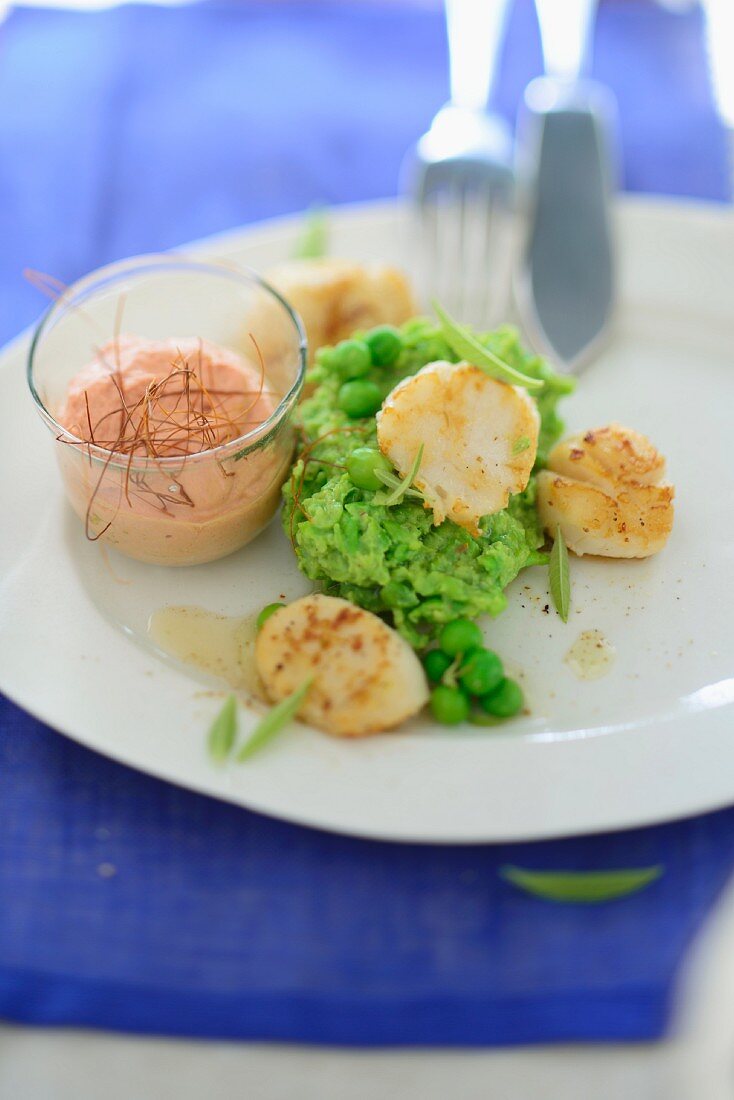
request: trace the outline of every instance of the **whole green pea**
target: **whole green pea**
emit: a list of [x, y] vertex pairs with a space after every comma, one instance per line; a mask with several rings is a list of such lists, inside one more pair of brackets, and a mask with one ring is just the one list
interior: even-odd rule
[[440, 649], [433, 649], [426, 653], [423, 658], [423, 665], [427, 676], [433, 683], [439, 683], [446, 672], [452, 663], [452, 658]]
[[330, 372], [336, 372], [338, 369], [338, 353], [336, 348], [331, 346], [325, 346], [317, 350], [316, 357], [316, 362], [318, 366]]
[[402, 340], [399, 332], [394, 326], [384, 325], [373, 329], [365, 336], [364, 341], [368, 348], [370, 353], [372, 364], [379, 367], [391, 366], [398, 357], [402, 349]]
[[356, 447], [350, 454], [346, 463], [348, 475], [355, 486], [362, 489], [375, 491], [385, 486], [375, 472], [379, 470], [388, 473], [393, 472], [393, 467], [389, 460], [375, 448], [364, 446]]
[[439, 640], [440, 648], [446, 653], [453, 657], [466, 652], [472, 648], [481, 647], [482, 641], [482, 635], [478, 626], [473, 622], [464, 618], [459, 618], [445, 625], [441, 632]]
[[469, 700], [460, 689], [440, 684], [432, 690], [430, 698], [430, 705], [433, 716], [440, 723], [446, 725], [457, 725], [467, 720], [470, 710]]
[[361, 378], [371, 370], [372, 362], [370, 350], [365, 341], [350, 339], [339, 343], [334, 350], [334, 362], [336, 369], [345, 379], [349, 380]]
[[368, 417], [374, 415], [381, 406], [382, 402], [382, 395], [380, 389], [374, 382], [364, 379], [355, 379], [345, 383], [340, 387], [337, 398], [337, 403], [340, 409], [353, 419]]
[[493, 691], [481, 698], [481, 706], [487, 713], [500, 718], [509, 718], [518, 714], [524, 705], [524, 696], [520, 686], [514, 679], [504, 677], [498, 687]]
[[495, 690], [501, 683], [504, 677], [504, 670], [499, 656], [494, 652], [481, 647], [467, 651], [458, 671], [458, 679], [463, 688], [470, 694], [474, 696], [484, 696]]

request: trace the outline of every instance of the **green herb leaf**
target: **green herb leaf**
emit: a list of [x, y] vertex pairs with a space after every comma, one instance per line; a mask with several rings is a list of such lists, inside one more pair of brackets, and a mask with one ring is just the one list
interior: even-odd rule
[[[403, 496], [416, 499], [424, 499], [423, 493], [413, 487], [404, 488], [404, 482], [394, 474], [383, 470], [376, 469], [374, 472], [376, 477], [386, 486], [392, 490], [400, 490]], [[391, 495], [378, 490], [373, 501], [378, 504], [386, 505]]]
[[541, 390], [544, 385], [543, 381], [523, 374], [512, 367], [482, 345], [470, 331], [457, 323], [434, 301], [433, 307], [440, 322], [443, 336], [456, 355], [482, 370], [488, 376], [500, 381], [521, 386], [531, 391]]
[[521, 436], [513, 443], [512, 452], [513, 456], [525, 452], [531, 445], [531, 440], [526, 436]]
[[324, 208], [317, 207], [308, 212], [304, 228], [294, 251], [295, 258], [306, 259], [320, 258], [327, 254], [328, 246], [328, 227]]
[[236, 737], [238, 724], [237, 717], [237, 701], [235, 695], [231, 694], [227, 698], [213, 722], [210, 728], [208, 736], [208, 749], [210, 757], [217, 763], [223, 763], [231, 753]]
[[556, 535], [549, 559], [549, 582], [551, 594], [556, 608], [559, 615], [564, 622], [568, 621], [570, 602], [570, 579], [568, 553], [564, 537], [559, 525], [556, 531]]
[[237, 754], [237, 761], [242, 762], [248, 759], [272, 740], [297, 714], [313, 682], [313, 676], [306, 679], [296, 690], [271, 709], [260, 721], [248, 740]]
[[441, 678], [441, 684], [451, 687], [457, 687], [457, 673], [464, 659], [464, 653], [459, 653], [446, 670]]
[[535, 871], [509, 865], [499, 868], [500, 876], [524, 892], [550, 901], [583, 904], [596, 904], [627, 896], [640, 891], [663, 874], [664, 868], [660, 865], [639, 868], [588, 872], [562, 871]]
[[401, 487], [402, 483], [400, 479], [396, 474], [380, 469], [375, 469], [374, 472], [375, 476], [385, 485], [393, 489]]
[[415, 458], [406, 476], [393, 490], [385, 499], [382, 503], [388, 507], [393, 506], [401, 501], [411, 488], [412, 483], [418, 472], [422, 461], [424, 449], [424, 445], [422, 443]]

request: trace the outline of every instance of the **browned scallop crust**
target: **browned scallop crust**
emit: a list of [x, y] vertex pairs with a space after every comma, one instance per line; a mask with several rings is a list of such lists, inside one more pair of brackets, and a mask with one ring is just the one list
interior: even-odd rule
[[421, 709], [427, 700], [428, 690], [420, 662], [407, 642], [375, 615], [338, 598], [315, 594], [298, 600], [272, 615], [260, 630], [256, 645], [257, 667], [270, 699], [277, 702], [289, 695], [311, 675], [315, 680], [298, 715], [305, 721], [338, 736], [355, 737], [394, 728]]
[[552, 535], [560, 526], [569, 548], [579, 555], [588, 554], [625, 558], [650, 556], [663, 548], [672, 529], [674, 486], [664, 482], [665, 459], [643, 434], [615, 423], [572, 436], [558, 444], [549, 455], [548, 469], [537, 475], [537, 507], [544, 526]]
[[665, 459], [648, 438], [640, 433], [614, 422], [607, 426], [573, 435], [558, 443], [550, 453], [548, 465], [555, 472], [577, 480], [583, 480], [614, 492], [622, 484], [639, 485], [655, 485], [661, 482], [665, 474]]

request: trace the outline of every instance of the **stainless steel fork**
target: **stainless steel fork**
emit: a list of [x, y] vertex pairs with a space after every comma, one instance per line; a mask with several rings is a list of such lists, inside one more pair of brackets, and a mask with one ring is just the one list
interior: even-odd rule
[[407, 162], [404, 178], [415, 205], [414, 272], [422, 300], [436, 298], [460, 320], [487, 327], [502, 317], [508, 305], [512, 267], [512, 209], [514, 189], [512, 134], [504, 119], [486, 110], [506, 22], [509, 0], [445, 0], [450, 62], [451, 101], [436, 115], [429, 131], [421, 138]]

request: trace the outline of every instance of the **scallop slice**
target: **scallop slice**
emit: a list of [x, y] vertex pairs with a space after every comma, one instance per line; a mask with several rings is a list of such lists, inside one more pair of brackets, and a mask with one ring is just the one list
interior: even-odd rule
[[663, 548], [672, 529], [674, 487], [662, 481], [666, 461], [646, 436], [617, 424], [570, 437], [556, 446], [549, 456], [548, 469], [540, 472], [537, 481], [537, 507], [543, 525], [552, 535], [560, 527], [569, 548], [579, 556], [586, 554], [623, 558], [639, 558], [653, 555]]
[[429, 364], [402, 382], [389, 394], [376, 418], [379, 447], [405, 477], [423, 445], [423, 456], [414, 484], [422, 493], [437, 525], [447, 518], [477, 535], [481, 518], [506, 508], [510, 496], [526, 488], [536, 457], [540, 419], [536, 406], [525, 390], [491, 378], [472, 364], [440, 361]]
[[404, 639], [375, 615], [340, 598], [314, 594], [297, 600], [271, 616], [259, 632], [255, 649], [257, 669], [271, 702], [278, 702], [290, 694], [310, 676], [315, 677], [298, 717], [336, 736], [355, 737], [391, 729], [418, 712], [428, 700], [428, 688], [422, 667], [413, 650]]
[[266, 272], [266, 279], [284, 296], [303, 319], [308, 337], [310, 360], [320, 346], [335, 344], [351, 336], [354, 331], [368, 329], [380, 324], [399, 325], [415, 314], [416, 309], [410, 285], [402, 272], [391, 266], [377, 263], [365, 264], [334, 258], [289, 260]]

